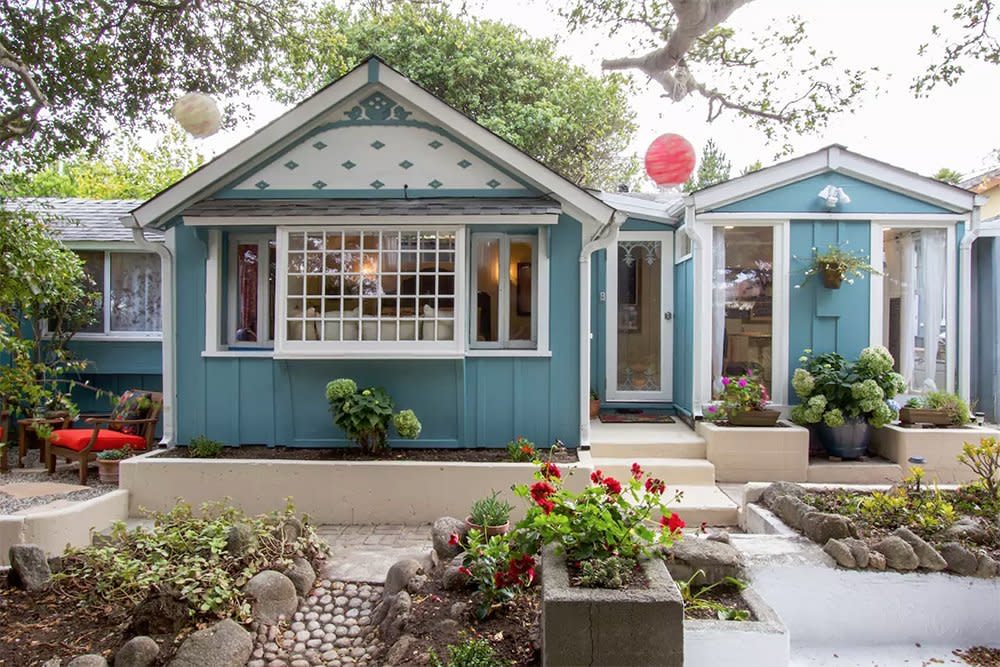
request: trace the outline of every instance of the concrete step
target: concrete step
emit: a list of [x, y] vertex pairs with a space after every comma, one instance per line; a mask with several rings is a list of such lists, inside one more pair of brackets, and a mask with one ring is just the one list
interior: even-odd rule
[[[679, 515], [686, 523], [688, 528], [696, 528], [702, 523], [712, 526], [736, 526], [738, 522], [738, 507], [736, 503], [714, 485], [672, 485], [668, 484], [665, 496], [669, 509]], [[677, 490], [683, 493], [680, 502], [671, 502]]]
[[630, 476], [632, 463], [637, 463], [650, 475], [664, 480], [668, 484], [711, 485], [714, 489], [715, 479], [715, 466], [705, 459], [683, 458], [624, 458], [592, 457], [594, 468], [602, 470], [606, 474], [624, 480]]
[[705, 458], [707, 449], [705, 440], [681, 422], [670, 424], [605, 424], [595, 420], [591, 425], [591, 452], [593, 456], [611, 458]]
[[807, 481], [813, 483], [856, 484], [891, 484], [900, 480], [904, 474], [900, 465], [885, 459], [874, 457], [859, 461], [834, 461], [824, 458], [811, 458], [807, 470]]

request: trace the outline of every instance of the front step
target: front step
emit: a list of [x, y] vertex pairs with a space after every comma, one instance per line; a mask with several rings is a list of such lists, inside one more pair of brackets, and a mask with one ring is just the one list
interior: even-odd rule
[[642, 458], [687, 458], [702, 459], [706, 457], [707, 447], [704, 439], [682, 423], [664, 424], [606, 424], [595, 420], [591, 424], [591, 452], [594, 457], [635, 459]]
[[901, 466], [890, 461], [876, 457], [858, 461], [832, 461], [828, 459], [818, 457], [810, 459], [807, 471], [807, 481], [811, 483], [846, 484], [892, 484], [902, 479], [904, 475]]
[[[738, 505], [716, 486], [702, 485], [668, 485], [664, 498], [670, 511], [677, 513], [685, 522], [688, 528], [693, 529], [704, 523], [711, 526], [734, 526], [738, 524]], [[680, 502], [672, 502], [677, 491], [683, 492]]]
[[668, 484], [715, 485], [715, 468], [712, 463], [704, 459], [680, 458], [641, 458], [635, 459], [592, 457], [594, 468], [602, 470], [605, 474], [623, 481], [631, 476], [631, 467], [634, 462], [639, 464], [644, 472], [663, 480]]

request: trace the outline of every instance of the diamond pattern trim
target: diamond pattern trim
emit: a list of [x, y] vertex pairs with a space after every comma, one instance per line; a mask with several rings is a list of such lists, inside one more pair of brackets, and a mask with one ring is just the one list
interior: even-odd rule
[[495, 189], [501, 185], [501, 183], [495, 179], [492, 179], [485, 184], [491, 188], [491, 189]]
[[459, 166], [463, 169], [467, 169], [472, 163], [467, 160], [464, 159], [460, 161], [456, 164]]
[[400, 161], [399, 166], [404, 169], [408, 169], [412, 167], [413, 163], [407, 160], [405, 160], [401, 162]]
[[344, 168], [348, 170], [352, 169], [357, 165], [351, 161], [347, 160], [340, 165], [344, 167]]
[[312, 145], [315, 149], [320, 151], [326, 148], [327, 144], [322, 141], [318, 141], [312, 144]]
[[377, 179], [370, 184], [374, 189], [378, 190], [385, 186], [385, 184], [379, 180]]
[[296, 169], [299, 165], [298, 163], [293, 160], [289, 160], [288, 162], [284, 163], [284, 165], [287, 169], [292, 170]]
[[255, 187], [259, 189], [259, 190], [263, 190], [269, 187], [270, 184], [267, 182], [262, 180], [255, 183]]
[[377, 150], [381, 150], [386, 144], [378, 140], [376, 140], [370, 144], [370, 146]]
[[431, 188], [436, 189], [440, 188], [443, 184], [443, 183], [436, 179], [432, 180], [428, 184]]
[[323, 189], [328, 184], [321, 180], [317, 180], [311, 185], [318, 190]]
[[432, 141], [427, 145], [436, 150], [443, 146], [442, 142], [441, 142], [437, 140]]

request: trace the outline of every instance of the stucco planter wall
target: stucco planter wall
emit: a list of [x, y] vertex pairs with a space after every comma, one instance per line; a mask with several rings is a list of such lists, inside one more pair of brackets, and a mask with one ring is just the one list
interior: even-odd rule
[[923, 457], [927, 461], [922, 465], [929, 479], [944, 483], [961, 483], [973, 481], [976, 477], [973, 472], [956, 460], [965, 442], [978, 443], [984, 437], [1000, 437], [1000, 430], [971, 426], [960, 428], [909, 428], [898, 425], [889, 425], [879, 429], [874, 429], [871, 450], [881, 456], [897, 463], [906, 471], [911, 464], [907, 461], [913, 457]]
[[[227, 500], [250, 514], [266, 513], [285, 507], [286, 499], [291, 498], [298, 512], [308, 514], [314, 522], [353, 524], [384, 523], [422, 524], [432, 522], [442, 515], [466, 516], [473, 502], [495, 490], [516, 508], [511, 518], [516, 521], [525, 512], [525, 504], [511, 492], [511, 485], [532, 482], [535, 465], [528, 463], [453, 463], [406, 461], [323, 461], [212, 459], [171, 458], [147, 454], [125, 460], [120, 465], [120, 487], [130, 491], [130, 515], [139, 515], [139, 508], [167, 512], [180, 498], [195, 506], [207, 502]], [[561, 465], [568, 489], [579, 491], [587, 485], [592, 468], [587, 452], [581, 452], [581, 462]]]
[[684, 667], [717, 667], [721, 665], [739, 665], [743, 667], [780, 667], [788, 664], [790, 657], [790, 643], [788, 631], [772, 608], [752, 589], [742, 591], [742, 597], [755, 614], [755, 621], [684, 620]]
[[809, 433], [807, 429], [789, 422], [779, 422], [783, 426], [767, 427], [741, 427], [723, 426], [700, 420], [696, 426], [696, 432], [706, 440], [707, 459], [715, 466], [716, 480], [720, 482], [783, 481], [806, 481], [808, 467]]
[[647, 560], [642, 565], [650, 586], [644, 589], [624, 590], [588, 589], [570, 586], [565, 560], [550, 548], [543, 553], [542, 584], [542, 645], [544, 667], [577, 667], [581, 665], [628, 665], [632, 667], [681, 667], [684, 663], [683, 603], [675, 584], [662, 561], [658, 559]]

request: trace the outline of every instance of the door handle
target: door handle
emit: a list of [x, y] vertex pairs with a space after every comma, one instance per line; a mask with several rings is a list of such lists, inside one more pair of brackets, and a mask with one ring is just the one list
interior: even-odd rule
[[673, 312], [668, 311], [664, 313], [664, 319], [668, 321], [672, 320], [673, 316]]

